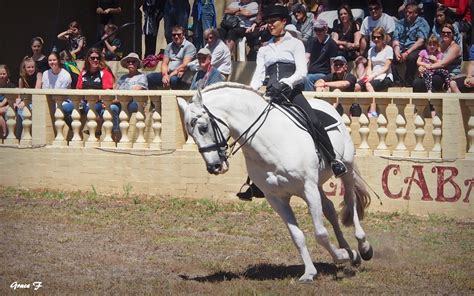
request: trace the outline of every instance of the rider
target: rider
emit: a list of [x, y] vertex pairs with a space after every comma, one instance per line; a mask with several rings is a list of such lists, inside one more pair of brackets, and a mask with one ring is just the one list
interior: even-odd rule
[[[289, 21], [289, 13], [286, 7], [275, 5], [269, 7], [264, 12], [263, 20], [268, 25], [268, 29], [273, 37], [268, 43], [260, 48], [257, 55], [257, 62], [256, 69], [251, 82], [251, 87], [256, 90], [261, 87], [266, 77], [268, 77], [267, 88], [266, 94], [275, 102], [280, 103], [289, 101], [303, 109], [308, 116], [313, 125], [313, 130], [316, 135], [316, 145], [330, 163], [333, 172], [336, 177], [342, 176], [347, 170], [343, 162], [337, 159], [332, 145], [328, 135], [325, 129], [317, 118], [316, 114], [306, 99], [301, 93], [304, 88], [303, 79], [307, 73], [307, 65], [304, 46], [301, 41], [293, 37], [290, 33], [285, 31], [285, 26]], [[253, 183], [246, 192], [242, 192], [237, 194], [239, 198], [244, 199], [251, 200], [252, 196], [262, 195], [260, 191]]]

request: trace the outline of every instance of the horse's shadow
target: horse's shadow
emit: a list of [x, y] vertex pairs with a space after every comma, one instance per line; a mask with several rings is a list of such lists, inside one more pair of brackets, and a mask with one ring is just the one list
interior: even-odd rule
[[[283, 265], [263, 264], [249, 266], [246, 270], [241, 273], [237, 273], [224, 271], [220, 271], [206, 276], [201, 276], [191, 277], [187, 275], [179, 275], [182, 279], [200, 282], [218, 282], [227, 281], [235, 279], [240, 279], [257, 280], [261, 281], [266, 280], [274, 280], [290, 278], [297, 278], [304, 274], [304, 265], [291, 265], [289, 266]], [[334, 264], [322, 263], [314, 263], [319, 275], [328, 275], [332, 276], [336, 279], [340, 279], [337, 275], [343, 268]]]

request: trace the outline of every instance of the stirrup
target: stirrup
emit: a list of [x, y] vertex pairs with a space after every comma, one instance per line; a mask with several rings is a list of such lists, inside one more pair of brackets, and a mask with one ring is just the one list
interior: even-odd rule
[[[239, 191], [236, 195], [240, 200], [247, 201], [252, 201], [252, 196], [253, 196], [252, 192], [252, 188], [251, 188], [250, 184], [246, 183], [244, 183], [239, 190]], [[243, 192], [242, 193], [242, 189], [246, 186], [248, 186], [247, 190]]]
[[331, 168], [336, 178], [342, 177], [347, 171], [347, 169], [345, 165], [341, 160], [335, 159], [331, 162]]

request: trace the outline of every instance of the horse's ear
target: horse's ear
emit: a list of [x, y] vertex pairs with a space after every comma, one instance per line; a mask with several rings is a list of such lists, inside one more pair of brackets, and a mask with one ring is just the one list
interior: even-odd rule
[[202, 107], [203, 103], [202, 105], [202, 99], [201, 88], [199, 88], [197, 89], [197, 93], [194, 97], [192, 101], [196, 106], [201, 107]]
[[177, 97], [177, 100], [179, 108], [183, 114], [185, 113], [188, 107], [188, 104], [186, 100], [180, 97]]

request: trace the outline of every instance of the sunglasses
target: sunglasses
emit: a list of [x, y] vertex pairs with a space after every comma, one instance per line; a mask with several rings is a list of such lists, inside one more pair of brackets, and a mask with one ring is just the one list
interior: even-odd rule
[[281, 18], [272, 18], [265, 21], [266, 24], [273, 24], [277, 22], [277, 21], [281, 21]]
[[372, 36], [372, 39], [375, 40], [380, 40], [384, 38], [381, 36]]
[[136, 61], [132, 60], [127, 60], [126, 63], [129, 64], [136, 64]]
[[453, 33], [450, 31], [442, 31], [442, 33], [441, 31], [442, 35], [450, 35]]
[[90, 55], [89, 60], [98, 60], [96, 61], [100, 60], [100, 57], [95, 56], [91, 56]]
[[179, 37], [183, 35], [182, 33], [172, 33], [172, 35], [173, 37], [178, 36]]
[[344, 65], [344, 63], [334, 63], [334, 65], [333, 63], [334, 67], [343, 67]]

